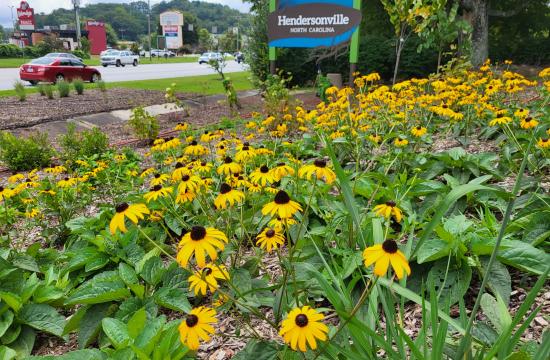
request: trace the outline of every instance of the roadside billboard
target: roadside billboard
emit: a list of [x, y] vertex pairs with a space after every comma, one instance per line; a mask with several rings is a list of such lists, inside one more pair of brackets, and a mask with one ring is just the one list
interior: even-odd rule
[[160, 24], [162, 28], [163, 34], [165, 38], [165, 48], [170, 49], [176, 50], [183, 46], [183, 40], [182, 27], [184, 23], [184, 19], [182, 13], [178, 11], [167, 11], [160, 14]]
[[26, 1], [22, 1], [17, 9], [17, 14], [19, 25], [20, 30], [34, 30], [35, 28], [34, 15], [34, 11]]

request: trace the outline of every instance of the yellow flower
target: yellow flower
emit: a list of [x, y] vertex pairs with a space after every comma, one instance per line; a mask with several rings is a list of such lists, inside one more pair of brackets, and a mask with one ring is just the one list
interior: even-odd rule
[[125, 226], [125, 216], [136, 225], [140, 219], [144, 219], [144, 214], [149, 214], [150, 212], [145, 204], [136, 204], [130, 205], [127, 203], [122, 203], [116, 206], [116, 212], [112, 219], [110, 223], [110, 233], [115, 234], [117, 229], [120, 229], [121, 232], [126, 232], [127, 230]]
[[181, 180], [178, 186], [178, 193], [186, 192], [190, 191], [191, 192], [196, 192], [198, 189], [201, 183], [201, 179], [197, 176], [196, 175], [192, 175], [184, 174], [181, 178]]
[[184, 152], [185, 155], [190, 155], [199, 156], [208, 153], [208, 149], [202, 145], [198, 144], [197, 141], [193, 140], [185, 149]]
[[528, 129], [536, 127], [539, 123], [538, 121], [529, 116], [528, 116], [524, 118], [523, 117], [520, 123], [521, 128], [526, 129]]
[[262, 187], [258, 184], [254, 184], [250, 183], [247, 187], [248, 191], [255, 193], [258, 193], [262, 191]]
[[280, 246], [284, 244], [285, 239], [282, 233], [276, 229], [269, 228], [265, 228], [256, 238], [257, 240], [256, 245], [260, 246], [260, 248], [265, 249], [269, 254], [273, 249], [277, 249]]
[[550, 138], [546, 138], [546, 139], [539, 138], [538, 143], [537, 141], [537, 146], [541, 148], [549, 148], [550, 146]]
[[317, 348], [317, 340], [323, 341], [327, 340], [328, 327], [324, 323], [320, 322], [324, 319], [324, 315], [311, 308], [308, 306], [304, 306], [301, 308], [296, 308], [291, 311], [283, 322], [279, 333], [283, 338], [285, 343], [289, 344], [294, 351], [298, 349], [303, 352], [307, 351], [306, 342], [313, 351]]
[[66, 171], [66, 168], [63, 166], [54, 166], [56, 167], [52, 167], [44, 169], [45, 172], [47, 173], [54, 174], [58, 174], [62, 173]]
[[220, 188], [220, 192], [214, 201], [214, 205], [215, 205], [217, 209], [225, 209], [229, 206], [233, 206], [234, 204], [242, 202], [244, 198], [244, 193], [238, 190], [232, 189], [231, 186], [226, 183], [222, 183]]
[[0, 185], [0, 201], [7, 199], [13, 196], [13, 191], [8, 188], [6, 188]]
[[521, 119], [527, 117], [529, 114], [529, 110], [524, 108], [520, 108], [514, 112], [514, 116], [515, 116]]
[[210, 334], [216, 332], [211, 324], [217, 323], [216, 314], [216, 310], [200, 306], [192, 310], [186, 317], [186, 319], [179, 325], [178, 329], [180, 333], [180, 341], [190, 349], [194, 351], [198, 349], [200, 344], [200, 340], [206, 341], [210, 341]]
[[40, 211], [38, 209], [34, 208], [29, 211], [26, 211], [24, 214], [26, 218], [33, 218], [37, 217], [40, 213]]
[[224, 162], [224, 163], [217, 168], [217, 173], [220, 174], [229, 175], [233, 173], [240, 173], [242, 170], [242, 166], [237, 163], [233, 162], [232, 158], [229, 157], [225, 157]]
[[509, 117], [501, 115], [497, 115], [494, 119], [489, 122], [489, 125], [492, 126], [509, 123], [513, 120]]
[[411, 134], [416, 137], [422, 137], [427, 132], [427, 128], [425, 127], [420, 126], [416, 126], [411, 129]]
[[403, 147], [409, 144], [408, 140], [403, 138], [397, 137], [394, 141], [394, 145], [397, 147]]
[[268, 184], [275, 182], [275, 180], [267, 165], [262, 165], [262, 166], [254, 171], [250, 174], [250, 178], [252, 183], [258, 184], [262, 186], [266, 186]]
[[189, 125], [187, 123], [183, 123], [181, 122], [177, 124], [174, 129], [180, 131], [184, 131], [188, 129]]
[[207, 228], [200, 226], [193, 226], [190, 232], [185, 234], [179, 244], [179, 250], [177, 254], [177, 261], [183, 268], [187, 267], [190, 257], [194, 254], [199, 267], [205, 267], [206, 264], [205, 251], [212, 261], [216, 260], [218, 255], [216, 249], [223, 251], [224, 247], [228, 240], [224, 233], [212, 227]]
[[368, 267], [374, 263], [375, 263], [374, 274], [378, 276], [383, 276], [386, 274], [390, 263], [398, 279], [402, 279], [405, 271], [410, 276], [411, 270], [404, 254], [399, 250], [396, 242], [392, 240], [386, 240], [381, 244], [377, 244], [373, 246], [366, 248], [363, 253], [363, 257], [365, 266]]
[[279, 218], [281, 217], [278, 217], [271, 219], [268, 224], [268, 226], [274, 229], [279, 232], [283, 232], [286, 226], [290, 227], [298, 222], [294, 219], [293, 218], [283, 219]]
[[262, 215], [269, 215], [274, 216], [276, 215], [283, 219], [287, 219], [291, 217], [296, 213], [302, 211], [300, 204], [291, 200], [288, 194], [283, 190], [279, 190], [275, 196], [273, 201], [263, 206], [262, 211]]
[[373, 210], [374, 211], [376, 215], [381, 216], [387, 219], [388, 219], [393, 215], [395, 219], [397, 222], [401, 222], [402, 218], [402, 214], [401, 210], [397, 207], [395, 202], [393, 201], [389, 201], [384, 204], [380, 204], [376, 206]]
[[290, 176], [294, 175], [295, 171], [292, 167], [288, 165], [283, 162], [277, 164], [277, 166], [270, 170], [271, 173], [275, 181], [279, 181], [280, 180], [285, 176], [290, 175]]
[[169, 187], [165, 188], [161, 185], [159, 184], [152, 187], [149, 192], [144, 195], [144, 198], [148, 204], [151, 201], [155, 201], [160, 197], [166, 197], [173, 192], [173, 191], [172, 187]]
[[379, 135], [371, 135], [373, 134], [369, 135], [369, 140], [370, 140], [375, 143], [378, 144], [382, 141], [382, 137]]
[[229, 280], [229, 273], [224, 265], [206, 264], [208, 265], [200, 270], [195, 272], [188, 278], [189, 286], [196, 296], [200, 294], [206, 295], [209, 288], [211, 293], [214, 293], [218, 287], [217, 279], [224, 280]]
[[212, 168], [212, 164], [204, 161], [200, 162], [199, 162], [195, 165], [194, 169], [200, 173], [208, 173], [210, 172]]
[[179, 191], [177, 196], [176, 197], [176, 203], [180, 204], [181, 203], [191, 202], [195, 199], [196, 195], [197, 194], [193, 192], [188, 189], [187, 188], [184, 192]]
[[256, 154], [255, 150], [246, 143], [236, 152], [235, 156], [235, 160], [240, 163], [244, 163], [256, 156]]
[[66, 177], [65, 178], [57, 182], [57, 186], [61, 188], [66, 188], [71, 187], [77, 184], [78, 180], [76, 178], [72, 178]]
[[316, 159], [313, 164], [305, 165], [299, 169], [298, 174], [301, 177], [306, 177], [309, 181], [312, 177], [314, 173], [316, 175], [317, 179], [325, 181], [327, 184], [331, 184], [336, 180], [336, 175], [333, 170], [327, 167], [327, 162], [323, 159]]
[[165, 183], [169, 178], [169, 175], [167, 174], [162, 174], [156, 173], [150, 183], [151, 186], [161, 185]]
[[20, 174], [14, 174], [8, 178], [8, 183], [13, 184], [21, 180], [23, 180], [25, 179], [24, 175]]

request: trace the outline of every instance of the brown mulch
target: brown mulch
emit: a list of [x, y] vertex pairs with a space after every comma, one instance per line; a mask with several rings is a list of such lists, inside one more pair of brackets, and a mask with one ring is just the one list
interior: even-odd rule
[[[81, 115], [131, 108], [139, 105], [146, 106], [165, 103], [164, 91], [148, 90], [113, 88], [104, 92], [94, 89], [86, 90], [83, 95], [76, 95], [73, 91], [68, 98], [59, 98], [49, 99], [38, 94], [30, 94], [25, 102], [21, 102], [15, 97], [0, 97], [0, 130], [10, 130], [23, 127], [27, 127], [43, 123], [71, 118]], [[178, 98], [183, 99], [196, 97], [195, 94], [178, 94]]]

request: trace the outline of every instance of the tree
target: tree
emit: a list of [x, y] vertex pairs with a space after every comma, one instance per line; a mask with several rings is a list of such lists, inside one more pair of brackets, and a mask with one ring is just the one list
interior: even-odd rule
[[219, 46], [222, 51], [232, 53], [236, 51], [237, 49], [237, 37], [238, 35], [234, 33], [231, 28], [231, 30], [226, 31], [221, 37], [219, 41]]
[[251, 7], [251, 12], [253, 15], [250, 29], [247, 35], [248, 37], [248, 44], [244, 51], [247, 64], [249, 64], [253, 77], [254, 83], [259, 86], [266, 81], [269, 74], [268, 40], [267, 35], [267, 20], [269, 12], [269, 0], [245, 0], [253, 5]]
[[117, 45], [118, 41], [118, 37], [116, 33], [110, 24], [106, 23], [105, 25], [106, 37], [107, 43], [108, 45], [113, 47]]
[[4, 39], [4, 37], [7, 37], [6, 34], [2, 25], [0, 25], [0, 39]]
[[489, 43], [488, 39], [489, 31], [488, 32], [489, 26], [488, 9], [489, 5], [488, 0], [461, 0], [461, 4], [463, 8], [463, 18], [471, 25], [472, 29], [471, 37], [472, 45], [471, 62], [476, 67], [480, 66], [489, 57]]
[[214, 45], [214, 41], [210, 32], [206, 29], [203, 28], [199, 30], [198, 35], [199, 47], [200, 45], [201, 49], [205, 51], [212, 50]]

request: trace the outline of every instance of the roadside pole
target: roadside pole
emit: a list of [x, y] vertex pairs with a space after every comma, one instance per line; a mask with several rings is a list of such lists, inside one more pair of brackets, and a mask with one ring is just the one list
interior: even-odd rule
[[[354, 87], [355, 72], [357, 71], [358, 56], [359, 50], [359, 41], [360, 23], [357, 28], [354, 32], [351, 39], [350, 48], [350, 61], [349, 59], [350, 64], [349, 83], [350, 87]], [[361, 0], [353, 0], [353, 8], [361, 11]]]
[[80, 0], [72, 0], [74, 7], [75, 10], [76, 26], [77, 45], [80, 50], [81, 47], [81, 31], [80, 27], [79, 10]]
[[[269, 47], [269, 53], [270, 73], [273, 75], [277, 74], [276, 73], [276, 63], [277, 55], [276, 48], [274, 47]], [[276, 4], [277, 0], [270, 0], [269, 7], [269, 11], [270, 13], [275, 11], [276, 9]]]
[[148, 0], [148, 38], [149, 54], [149, 58], [150, 62], [152, 61], [151, 48], [151, 11], [150, 0]]

